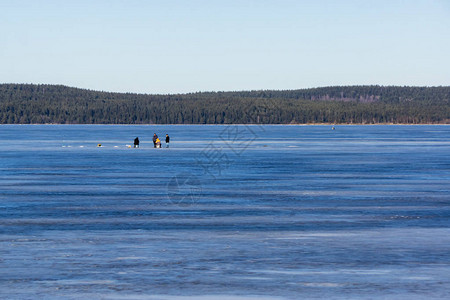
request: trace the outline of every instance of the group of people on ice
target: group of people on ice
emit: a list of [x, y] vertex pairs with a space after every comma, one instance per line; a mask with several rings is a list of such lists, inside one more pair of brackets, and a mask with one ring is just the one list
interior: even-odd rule
[[[153, 140], [154, 148], [161, 148], [161, 141], [156, 133], [154, 133]], [[166, 148], [169, 148], [170, 138], [168, 134], [167, 133], [165, 138]], [[134, 140], [134, 148], [139, 148], [139, 144], [140, 142], [138, 137], [137, 136]]]

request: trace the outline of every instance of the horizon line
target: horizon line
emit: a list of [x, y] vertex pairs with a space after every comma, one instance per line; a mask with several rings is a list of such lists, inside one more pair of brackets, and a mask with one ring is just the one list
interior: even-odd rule
[[237, 90], [223, 90], [207, 91], [185, 92], [163, 93], [130, 92], [124, 92], [95, 89], [72, 86], [64, 84], [34, 83], [0, 83], [0, 85], [18, 85], [41, 86], [57, 86], [94, 92], [99, 92], [121, 94], [127, 94], [150, 95], [156, 96], [161, 95], [185, 95], [190, 94], [213, 93], [228, 93], [251, 92], [257, 92], [272, 91], [276, 92], [291, 91], [307, 90], [328, 88], [345, 87], [388, 87], [411, 88], [443, 88], [450, 87], [450, 85], [389, 85], [371, 84], [359, 85], [361, 84], [353, 85], [336, 85], [320, 86], [303, 88], [285, 89], [259, 89]]

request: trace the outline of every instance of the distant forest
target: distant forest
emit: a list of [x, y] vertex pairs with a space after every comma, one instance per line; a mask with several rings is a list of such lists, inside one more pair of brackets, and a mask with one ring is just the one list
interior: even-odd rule
[[450, 124], [450, 86], [440, 87], [357, 86], [340, 86], [294, 90], [271, 90], [228, 92], [205, 92], [182, 94], [156, 95], [102, 92], [55, 85], [9, 84], [0, 84], [0, 124], [180, 124], [312, 124], [317, 123], [354, 124], [373, 124], [382, 123], [405, 124]]

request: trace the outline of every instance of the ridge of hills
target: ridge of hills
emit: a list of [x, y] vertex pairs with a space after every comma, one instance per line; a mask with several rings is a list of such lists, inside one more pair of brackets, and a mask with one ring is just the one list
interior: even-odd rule
[[292, 90], [270, 90], [190, 93], [180, 94], [154, 94], [116, 93], [75, 88], [61, 85], [33, 84], [0, 84], [0, 124], [319, 124], [324, 123], [349, 124], [450, 124], [450, 86], [429, 87], [393, 86], [337, 86]]

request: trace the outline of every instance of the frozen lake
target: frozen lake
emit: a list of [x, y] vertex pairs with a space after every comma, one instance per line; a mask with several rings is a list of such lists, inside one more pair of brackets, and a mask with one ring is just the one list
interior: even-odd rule
[[[450, 126], [337, 126], [335, 131], [328, 126], [199, 126], [1, 125], [0, 133], [0, 299], [359, 299], [450, 299]], [[163, 139], [167, 132], [171, 137], [170, 148], [154, 149], [151, 141], [154, 131]], [[128, 148], [137, 135], [141, 141], [141, 149]]]

